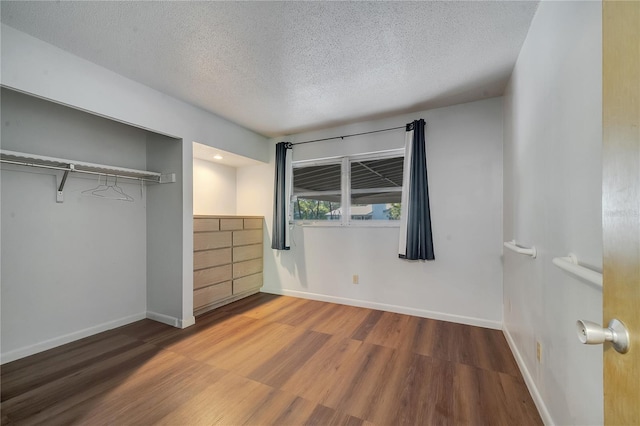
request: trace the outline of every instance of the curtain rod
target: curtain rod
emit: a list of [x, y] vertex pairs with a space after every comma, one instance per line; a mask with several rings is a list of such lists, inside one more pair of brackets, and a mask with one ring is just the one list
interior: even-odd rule
[[382, 132], [400, 129], [406, 129], [406, 126], [400, 126], [396, 127], [378, 130], [366, 132], [347, 135], [327, 138], [307, 141], [295, 143], [291, 145], [299, 145], [304, 144], [324, 141], [336, 139], [342, 139], [350, 137], [369, 134]]

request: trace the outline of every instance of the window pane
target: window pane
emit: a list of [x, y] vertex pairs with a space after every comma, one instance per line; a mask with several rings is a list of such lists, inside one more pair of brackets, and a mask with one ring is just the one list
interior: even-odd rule
[[294, 195], [300, 193], [315, 191], [341, 191], [341, 164], [328, 164], [324, 165], [303, 167], [297, 167], [293, 169], [293, 191]]
[[396, 157], [373, 160], [359, 161], [351, 160], [351, 220], [399, 220], [400, 218], [404, 157]]
[[294, 220], [340, 220], [342, 213], [340, 203], [340, 197], [338, 194], [337, 200], [333, 197], [321, 197], [305, 198], [299, 197], [292, 202], [293, 206], [292, 207], [294, 214]]
[[402, 188], [404, 157], [395, 157], [382, 159], [362, 161], [352, 160], [351, 165], [351, 189], [386, 188], [393, 187], [398, 188]]
[[358, 204], [352, 203], [351, 208], [351, 220], [383, 220], [387, 221], [392, 220], [400, 220], [401, 203], [387, 203], [365, 204]]
[[402, 192], [400, 191], [387, 192], [381, 191], [377, 192], [358, 194], [352, 194], [351, 199], [352, 204], [378, 204], [397, 203], [401, 203], [401, 198]]
[[321, 221], [340, 220], [342, 215], [341, 209], [341, 163], [333, 164], [293, 167], [293, 195], [292, 208], [294, 220], [306, 220]]

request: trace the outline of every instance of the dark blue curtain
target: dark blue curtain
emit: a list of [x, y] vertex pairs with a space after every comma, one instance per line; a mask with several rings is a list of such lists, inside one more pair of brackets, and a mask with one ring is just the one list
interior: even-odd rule
[[287, 195], [286, 187], [287, 183], [287, 178], [286, 174], [287, 170], [287, 156], [288, 150], [292, 148], [292, 144], [288, 142], [281, 142], [276, 145], [274, 193], [274, 207], [272, 237], [272, 248], [278, 250], [289, 250], [290, 248], [287, 244], [287, 225], [288, 217], [287, 213], [289, 201]]
[[[407, 134], [406, 149], [405, 166], [404, 173], [408, 173], [408, 188], [403, 187], [403, 191], [408, 191], [404, 194], [402, 209], [406, 211], [406, 248], [400, 247], [399, 257], [410, 260], [435, 260], [434, 252], [430, 213], [425, 140], [425, 121], [421, 119], [408, 124], [406, 128]], [[401, 232], [405, 232], [404, 226], [401, 226]]]

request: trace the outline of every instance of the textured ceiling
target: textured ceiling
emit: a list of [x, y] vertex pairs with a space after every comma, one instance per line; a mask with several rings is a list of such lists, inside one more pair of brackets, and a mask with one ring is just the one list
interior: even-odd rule
[[4, 23], [132, 79], [224, 117], [264, 135], [276, 136], [502, 95], [538, 3], [525, 1], [385, 2], [66, 2], [1, 2], [1, 18]]

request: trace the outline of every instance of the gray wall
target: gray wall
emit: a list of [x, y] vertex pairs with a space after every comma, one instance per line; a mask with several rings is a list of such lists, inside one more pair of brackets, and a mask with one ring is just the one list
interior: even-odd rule
[[[62, 173], [30, 168], [3, 165], [1, 175], [1, 308], [1, 337], [3, 362], [144, 317], [146, 309], [147, 257], [146, 193], [142, 199], [139, 185], [121, 180], [117, 183], [136, 200], [132, 203], [83, 196], [80, 192], [97, 186], [97, 178], [74, 175], [67, 180], [64, 203], [56, 203], [56, 175]], [[2, 149], [140, 169], [146, 169], [147, 157], [146, 142], [147, 132], [128, 126], [2, 88]]]
[[[183, 316], [183, 283], [182, 270], [183, 234], [182, 183], [183, 179], [182, 168], [182, 141], [160, 135], [150, 133], [147, 137], [147, 165], [150, 170], [175, 172], [178, 180], [174, 183], [152, 185], [148, 186], [147, 215], [147, 241], [146, 245], [147, 255], [147, 305], [148, 317], [180, 327]], [[192, 301], [188, 311], [192, 312]]]

